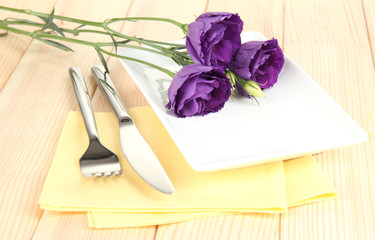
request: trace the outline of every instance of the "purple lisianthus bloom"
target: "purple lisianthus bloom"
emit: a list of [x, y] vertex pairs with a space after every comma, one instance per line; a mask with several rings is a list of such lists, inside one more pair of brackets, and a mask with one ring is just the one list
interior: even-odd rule
[[200, 64], [186, 65], [176, 74], [168, 90], [168, 94], [169, 102], [166, 107], [174, 112], [177, 117], [183, 117], [199, 115], [200, 116], [219, 111], [224, 105], [227, 100], [228, 100], [231, 93], [231, 86], [230, 81], [224, 73], [211, 66], [205, 66]]
[[[277, 82], [278, 76], [284, 64], [284, 55], [276, 39], [272, 39], [265, 41], [252, 41], [242, 44], [238, 51], [235, 54], [231, 65], [231, 69], [234, 73], [240, 77], [245, 80], [251, 80], [257, 82], [262, 89], [270, 88]], [[237, 88], [242, 95], [248, 96], [242, 88], [241, 84], [237, 84]]]
[[186, 41], [186, 47], [190, 56], [194, 62], [209, 66], [213, 66], [222, 71], [228, 68], [234, 53], [239, 49], [241, 42], [240, 34], [243, 28], [243, 22], [237, 14], [214, 12], [208, 12], [199, 16], [195, 22], [188, 25], [188, 33]]

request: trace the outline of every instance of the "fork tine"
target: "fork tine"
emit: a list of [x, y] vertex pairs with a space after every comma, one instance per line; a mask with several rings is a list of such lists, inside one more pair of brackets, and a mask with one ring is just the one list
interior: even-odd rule
[[84, 176], [95, 176], [99, 177], [103, 176], [120, 175], [121, 173], [121, 167], [118, 160], [117, 156], [113, 153], [107, 149], [98, 142], [94, 140], [89, 146], [86, 152], [85, 152], [80, 160], [80, 164], [81, 170]]

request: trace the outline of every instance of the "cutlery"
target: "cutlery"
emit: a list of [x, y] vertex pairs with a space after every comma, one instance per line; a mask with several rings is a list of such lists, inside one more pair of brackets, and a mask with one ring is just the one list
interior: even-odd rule
[[150, 147], [139, 132], [132, 119], [127, 112], [118, 93], [108, 75], [102, 66], [99, 66], [91, 68], [94, 75], [100, 90], [111, 106], [119, 121], [120, 135], [120, 142], [122, 150], [129, 163], [135, 171], [143, 180], [156, 189], [163, 193], [172, 194], [175, 190], [165, 171], [159, 161]]
[[100, 143], [97, 130], [93, 111], [88, 92], [86, 84], [81, 71], [78, 67], [73, 66], [69, 70], [73, 85], [76, 95], [81, 111], [87, 131], [89, 138], [89, 145], [86, 151], [83, 155], [79, 160], [81, 171], [84, 177], [95, 176], [99, 177], [101, 176], [120, 175], [121, 169], [117, 156], [112, 152], [106, 148]]

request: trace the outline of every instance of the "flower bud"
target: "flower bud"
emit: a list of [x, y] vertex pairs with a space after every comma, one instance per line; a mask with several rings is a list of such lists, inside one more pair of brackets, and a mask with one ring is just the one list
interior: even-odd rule
[[230, 71], [226, 71], [225, 74], [230, 80], [231, 85], [233, 89], [235, 89], [236, 83], [236, 77], [234, 73]]
[[255, 81], [245, 81], [242, 85], [244, 91], [250, 96], [258, 97], [263, 98], [265, 96], [263, 92], [259, 86]]

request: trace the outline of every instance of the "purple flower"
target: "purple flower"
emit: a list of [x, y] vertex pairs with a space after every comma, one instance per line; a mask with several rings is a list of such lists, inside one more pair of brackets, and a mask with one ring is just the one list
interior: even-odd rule
[[209, 66], [213, 66], [222, 71], [228, 68], [234, 53], [239, 49], [241, 42], [240, 34], [243, 28], [243, 23], [238, 14], [208, 12], [199, 16], [197, 20], [188, 26], [188, 33], [186, 41], [186, 47], [190, 56], [194, 62]]
[[168, 94], [169, 102], [166, 107], [174, 112], [178, 117], [182, 117], [198, 115], [202, 116], [211, 113], [219, 111], [224, 105], [227, 100], [228, 100], [231, 93], [231, 86], [230, 81], [223, 72], [217, 70], [210, 66], [205, 66], [200, 64], [186, 65], [176, 74], [168, 90]]
[[[231, 69], [234, 73], [240, 77], [245, 80], [252, 80], [258, 83], [262, 89], [270, 88], [277, 82], [278, 76], [284, 64], [285, 59], [282, 51], [278, 44], [277, 39], [272, 39], [265, 41], [252, 41], [242, 44], [238, 51], [234, 55], [232, 64]], [[248, 96], [242, 88], [241, 84], [237, 84], [238, 91], [246, 96]]]

